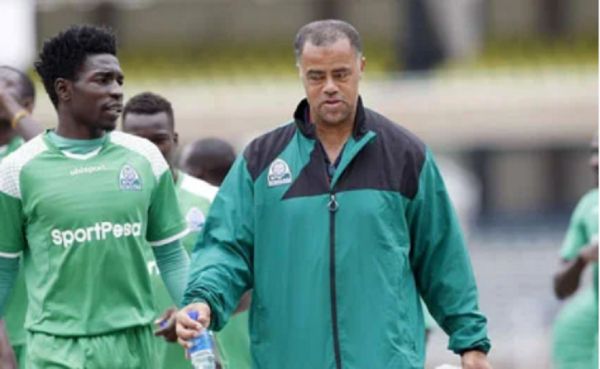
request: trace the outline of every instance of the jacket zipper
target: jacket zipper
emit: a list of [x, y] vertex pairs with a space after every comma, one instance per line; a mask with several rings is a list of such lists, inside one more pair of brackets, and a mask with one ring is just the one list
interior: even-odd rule
[[330, 193], [330, 198], [328, 203], [329, 217], [330, 223], [329, 221], [330, 244], [329, 251], [330, 263], [329, 267], [330, 277], [330, 294], [331, 304], [332, 326], [334, 350], [336, 369], [342, 369], [337, 316], [336, 284], [335, 252], [335, 213], [339, 207], [335, 193], [332, 189]]

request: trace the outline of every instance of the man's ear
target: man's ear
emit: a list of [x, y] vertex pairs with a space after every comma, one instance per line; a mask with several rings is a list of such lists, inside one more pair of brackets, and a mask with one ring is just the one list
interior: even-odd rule
[[54, 88], [57, 95], [59, 101], [63, 101], [66, 102], [71, 100], [72, 94], [72, 82], [66, 79], [62, 78], [57, 78], [54, 83]]
[[173, 139], [174, 142], [177, 146], [179, 142], [179, 136], [177, 132], [174, 132]]

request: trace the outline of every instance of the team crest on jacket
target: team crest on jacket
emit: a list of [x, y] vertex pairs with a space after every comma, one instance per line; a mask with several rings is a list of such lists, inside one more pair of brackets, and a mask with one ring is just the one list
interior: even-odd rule
[[137, 171], [129, 164], [124, 164], [120, 171], [119, 178], [119, 186], [121, 190], [128, 191], [140, 191], [142, 188], [142, 184], [141, 179]]
[[195, 232], [199, 232], [204, 225], [205, 221], [205, 215], [201, 210], [196, 207], [192, 207], [186, 214], [186, 220], [190, 231]]
[[287, 163], [283, 160], [278, 158], [272, 162], [269, 168], [267, 180], [268, 180], [268, 186], [271, 187], [292, 183], [292, 175], [289, 167]]

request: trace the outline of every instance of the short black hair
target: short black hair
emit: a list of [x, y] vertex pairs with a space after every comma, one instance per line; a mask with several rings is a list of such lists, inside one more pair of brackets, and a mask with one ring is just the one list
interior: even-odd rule
[[129, 113], [151, 115], [163, 112], [169, 116], [170, 128], [174, 129], [174, 115], [171, 103], [165, 98], [157, 94], [150, 92], [143, 92], [132, 97], [126, 104], [123, 111], [123, 121], [125, 120], [125, 116]]
[[[219, 138], [211, 137], [197, 140], [186, 147], [187, 151], [187, 156], [181, 158], [181, 166], [191, 169], [201, 167], [204, 169], [204, 175], [210, 177], [220, 185], [229, 171], [236, 158], [236, 154], [233, 146], [226, 141]], [[207, 177], [202, 179], [208, 180]]]
[[89, 55], [104, 54], [111, 54], [116, 56], [116, 38], [113, 32], [109, 28], [86, 25], [74, 25], [45, 41], [37, 60], [34, 65], [43, 82], [45, 88], [54, 106], [57, 107], [58, 103], [58, 98], [54, 86], [56, 79], [61, 78], [71, 80], [75, 80], [80, 69]]
[[29, 76], [22, 71], [13, 67], [6, 65], [1, 65], [0, 69], [8, 70], [14, 73], [18, 76], [19, 80], [19, 90], [20, 96], [18, 97], [22, 100], [28, 98], [35, 100], [35, 88], [33, 82]]
[[358, 32], [350, 23], [340, 20], [332, 19], [314, 21], [305, 25], [297, 32], [294, 43], [294, 51], [297, 62], [302, 54], [305, 43], [309, 41], [316, 46], [326, 46], [334, 43], [341, 38], [347, 38], [351, 45], [355, 50], [358, 55], [362, 54], [362, 43]]

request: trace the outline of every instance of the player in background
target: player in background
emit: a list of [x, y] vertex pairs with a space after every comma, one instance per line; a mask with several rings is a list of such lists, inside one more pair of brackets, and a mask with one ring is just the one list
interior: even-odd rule
[[[35, 88], [31, 79], [23, 72], [15, 68], [6, 65], [0, 67], [0, 161], [21, 146], [25, 141], [42, 132], [42, 127], [36, 122], [30, 118], [35, 102]], [[27, 305], [24, 277], [21, 271], [17, 278], [16, 283], [8, 304], [4, 319], [0, 323], [0, 343], [5, 344], [0, 351], [0, 368], [18, 368], [18, 363], [24, 361], [25, 345], [25, 335], [24, 322]]]
[[185, 172], [197, 178], [202, 179], [215, 186], [220, 186], [236, 158], [235, 149], [227, 142], [218, 138], [204, 138], [187, 145], [182, 150], [180, 161], [180, 168]]
[[7, 66], [0, 66], [0, 161], [18, 148], [26, 141], [37, 135], [43, 131], [42, 127], [30, 117], [34, 107], [35, 99], [35, 88], [33, 83], [29, 77], [20, 70]]
[[[561, 267], [554, 277], [554, 287], [556, 296], [561, 300], [569, 297], [579, 291], [562, 309], [555, 321], [553, 339], [553, 358], [556, 369], [598, 369], [598, 187], [598, 137], [596, 136], [591, 146], [590, 166], [595, 176], [595, 186], [579, 202], [573, 213], [563, 244], [560, 256], [562, 260]], [[579, 288], [582, 275], [589, 268], [593, 268], [593, 287], [587, 288]]]
[[153, 144], [137, 137], [113, 131], [122, 109], [122, 86], [124, 78], [116, 54], [116, 39], [109, 30], [88, 26], [73, 26], [45, 42], [35, 65], [57, 113], [57, 127], [29, 141], [0, 163], [0, 312], [4, 310], [19, 267], [19, 259], [23, 258], [29, 305], [26, 318], [27, 340], [26, 365], [27, 369], [50, 368], [84, 368], [92, 369], [125, 368], [157, 368], [152, 332], [154, 313], [151, 284], [146, 265], [147, 248], [151, 245], [159, 268], [174, 301], [180, 301], [189, 267], [189, 259], [178, 240], [187, 233], [187, 226], [179, 213], [173, 181], [167, 163]]
[[[170, 102], [163, 97], [150, 92], [145, 92], [132, 97], [124, 107], [122, 128], [126, 132], [148, 139], [157, 146], [168, 163], [176, 184], [176, 188], [179, 206], [187, 222], [190, 233], [181, 241], [190, 253], [202, 228], [211, 203], [217, 192], [218, 188], [202, 180], [189, 175], [175, 168], [174, 159], [178, 142], [178, 135], [175, 129], [174, 113]], [[222, 366], [226, 368], [239, 369], [250, 368], [249, 342], [247, 320], [247, 312], [234, 316], [223, 330], [217, 334], [217, 339]], [[191, 364], [185, 357], [183, 348], [174, 343], [167, 343], [160, 339], [159, 346], [162, 368], [169, 369], [191, 368]], [[164, 285], [151, 261], [149, 261], [149, 270], [152, 275], [156, 295], [156, 304], [159, 311], [166, 311], [158, 321], [168, 319], [175, 310], [165, 290]], [[217, 157], [213, 157], [216, 162], [227, 162], [226, 158]], [[212, 176], [216, 179], [223, 181], [217, 176]], [[196, 162], [190, 164], [192, 168]]]

